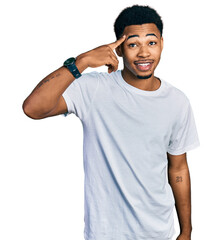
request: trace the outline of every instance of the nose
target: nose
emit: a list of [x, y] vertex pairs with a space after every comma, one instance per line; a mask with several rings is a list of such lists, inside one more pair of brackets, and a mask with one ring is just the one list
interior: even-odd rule
[[140, 47], [138, 54], [139, 57], [141, 57], [145, 58], [150, 56], [150, 52], [148, 46], [143, 45], [143, 46]]

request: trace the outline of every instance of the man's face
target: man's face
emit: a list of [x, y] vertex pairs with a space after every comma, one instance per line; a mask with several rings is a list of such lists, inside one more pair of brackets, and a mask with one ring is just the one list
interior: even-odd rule
[[118, 55], [123, 57], [124, 67], [123, 74], [129, 78], [146, 78], [151, 75], [154, 76], [154, 71], [157, 66], [159, 62], [163, 46], [163, 39], [160, 35], [159, 31], [155, 24], [149, 23], [150, 24], [135, 25], [127, 26], [124, 30], [123, 35], [126, 35], [126, 39], [122, 45], [118, 47], [117, 52]]

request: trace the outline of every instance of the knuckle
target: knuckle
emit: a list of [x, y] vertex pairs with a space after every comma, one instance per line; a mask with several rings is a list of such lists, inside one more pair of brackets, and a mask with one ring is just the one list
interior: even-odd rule
[[105, 45], [107, 50], [110, 51], [111, 49], [112, 48], [108, 45]]

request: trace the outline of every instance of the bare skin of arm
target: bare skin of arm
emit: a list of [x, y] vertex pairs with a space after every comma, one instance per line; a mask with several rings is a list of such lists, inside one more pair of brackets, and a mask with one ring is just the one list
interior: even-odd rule
[[[41, 81], [38, 84], [31, 93], [25, 100], [23, 104], [23, 110], [25, 114], [29, 117], [33, 119], [40, 119], [61, 114], [66, 113], [67, 111], [67, 107], [64, 99], [62, 96], [63, 93], [68, 87], [75, 79], [73, 75], [69, 71], [66, 67], [61, 67], [47, 76]], [[90, 67], [94, 68], [99, 67], [104, 65], [108, 66], [108, 72], [116, 71], [118, 68], [118, 60], [114, 52], [114, 51], [125, 39], [125, 35], [116, 41], [110, 44], [104, 45], [79, 55], [76, 59], [76, 66], [81, 74], [86, 68]]]
[[172, 155], [168, 153], [167, 152], [168, 160], [168, 174], [169, 184], [171, 185], [173, 192], [175, 200], [175, 204], [178, 217], [180, 226], [180, 234], [177, 239], [178, 240], [190, 240], [191, 238], [192, 225], [191, 222], [191, 187], [189, 169], [188, 167], [186, 153], [179, 155]]

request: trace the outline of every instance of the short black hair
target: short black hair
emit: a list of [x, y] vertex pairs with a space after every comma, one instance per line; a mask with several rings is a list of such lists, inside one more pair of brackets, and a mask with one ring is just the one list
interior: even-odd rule
[[161, 37], [162, 36], [163, 30], [163, 23], [159, 14], [152, 8], [148, 6], [134, 5], [132, 7], [128, 7], [123, 10], [119, 15], [115, 21], [114, 25], [114, 29], [115, 33], [117, 39], [119, 39], [123, 33], [126, 26], [135, 25], [141, 25], [147, 23], [154, 23], [157, 27], [160, 32]]

